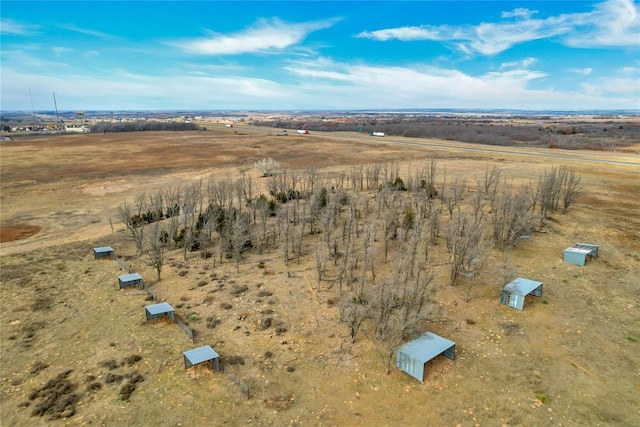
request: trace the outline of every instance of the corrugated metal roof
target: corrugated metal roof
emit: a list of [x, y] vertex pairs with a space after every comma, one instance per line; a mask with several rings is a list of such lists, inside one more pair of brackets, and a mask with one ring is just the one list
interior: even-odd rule
[[215, 359], [220, 357], [209, 345], [190, 350], [183, 352], [184, 357], [188, 360], [191, 365], [194, 365]]
[[571, 247], [590, 251], [593, 257], [598, 255], [599, 245], [592, 244], [586, 243], [576, 243]]
[[168, 303], [164, 302], [162, 303], [154, 304], [145, 306], [146, 311], [153, 315], [161, 314], [171, 312], [175, 311], [174, 310]]
[[93, 252], [99, 253], [110, 252], [114, 252], [113, 248], [108, 246], [106, 247], [99, 247], [92, 249], [95, 251]]
[[584, 249], [577, 247], [573, 246], [566, 249], [565, 252], [569, 252], [583, 254], [589, 254], [593, 251], [590, 249]]
[[127, 274], [118, 276], [118, 279], [122, 282], [128, 282], [138, 280], [142, 280], [141, 274], [137, 273], [129, 273], [131, 274]]
[[441, 354], [456, 344], [454, 342], [430, 332], [426, 332], [419, 337], [401, 347], [398, 351], [407, 355], [423, 364]]
[[535, 281], [519, 277], [503, 287], [503, 290], [516, 295], [527, 295], [542, 285], [542, 282]]

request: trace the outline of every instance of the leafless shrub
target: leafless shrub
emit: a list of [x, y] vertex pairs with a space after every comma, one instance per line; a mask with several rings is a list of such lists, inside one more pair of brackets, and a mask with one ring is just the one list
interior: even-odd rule
[[254, 167], [261, 172], [263, 177], [273, 176], [281, 167], [280, 163], [271, 158], [266, 157], [254, 163]]

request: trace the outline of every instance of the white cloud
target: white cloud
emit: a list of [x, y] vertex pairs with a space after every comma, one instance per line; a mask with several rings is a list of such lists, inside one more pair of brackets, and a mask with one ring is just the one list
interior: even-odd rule
[[415, 26], [409, 26], [403, 27], [373, 31], [367, 31], [357, 34], [356, 37], [373, 39], [379, 41], [386, 41], [394, 39], [402, 41], [427, 40], [445, 40], [450, 37], [446, 35], [452, 30], [444, 26], [440, 27], [433, 27], [423, 26], [419, 27]]
[[[580, 47], [621, 46], [640, 46], [640, 6], [631, 0], [609, 0], [596, 6], [593, 12], [580, 15], [575, 31], [568, 33], [565, 41], [569, 46]], [[586, 29], [586, 31], [576, 31], [580, 28]]]
[[71, 48], [56, 46], [51, 47], [51, 48], [54, 53], [54, 55], [58, 57], [59, 56], [63, 54], [68, 52], [72, 52], [73, 51]]
[[12, 66], [10, 64], [17, 64], [20, 69], [33, 72], [37, 70], [45, 73], [64, 72], [68, 72], [69, 64], [65, 62], [53, 61], [47, 60], [37, 53], [31, 54], [27, 52], [31, 50], [38, 51], [42, 46], [34, 45], [36, 46], [29, 46], [22, 50], [15, 49], [13, 50], [2, 51], [2, 60], [3, 64], [2, 69], [4, 75], [4, 70]]
[[582, 75], [587, 76], [591, 74], [593, 70], [593, 69], [589, 67], [585, 67], [587, 68], [575, 68], [570, 70], [571, 72]]
[[[314, 60], [287, 61], [280, 71], [289, 75], [282, 83], [270, 78], [244, 76], [253, 70], [232, 64], [225, 66], [190, 64], [158, 69], [155, 75], [123, 68], [102, 70], [98, 73], [87, 74], [70, 67], [56, 66], [52, 63], [40, 63], [39, 67], [15, 68], [24, 61], [3, 64], [3, 84], [0, 89], [4, 109], [32, 109], [25, 94], [26, 88], [31, 88], [36, 109], [51, 109], [51, 93], [55, 91], [60, 109], [105, 110], [116, 109], [323, 109], [420, 108], [509, 108], [532, 109], [588, 109], [637, 108], [638, 95], [628, 88], [637, 76], [630, 70], [622, 70], [609, 79], [592, 79], [579, 92], [540, 86], [547, 83], [546, 74], [531, 68], [536, 58], [526, 58], [493, 72], [474, 74], [455, 69], [416, 64], [410, 66], [375, 66], [364, 63], [355, 64], [319, 58]], [[29, 59], [25, 55], [13, 59]]]
[[330, 27], [334, 24], [336, 20], [329, 20], [299, 23], [286, 23], [278, 19], [260, 19], [255, 26], [233, 34], [219, 34], [212, 32], [206, 37], [196, 39], [179, 41], [172, 44], [189, 53], [208, 55], [231, 55], [258, 52], [267, 52], [273, 50], [279, 51], [302, 42], [309, 33]]
[[524, 68], [528, 68], [533, 65], [537, 62], [537, 58], [529, 57], [519, 61], [505, 62], [500, 65], [500, 69]]
[[475, 77], [457, 70], [432, 67], [413, 68], [397, 67], [381, 67], [333, 63], [325, 61], [315, 63], [311, 61], [295, 62], [286, 67], [288, 71], [306, 79], [304, 85], [328, 98], [333, 97], [353, 103], [361, 103], [360, 108], [367, 105], [410, 108], [436, 106], [494, 107], [498, 105], [522, 105], [533, 91], [526, 88], [529, 82], [544, 77], [543, 73], [525, 70], [513, 70], [505, 72], [495, 72]]
[[538, 13], [538, 11], [536, 10], [532, 10], [525, 8], [518, 8], [510, 12], [502, 12], [501, 17], [504, 18], [512, 18], [516, 17], [523, 18], [529, 18], [533, 15]]
[[19, 23], [10, 19], [1, 18], [0, 21], [0, 34], [5, 35], [32, 35], [37, 33], [37, 27], [33, 25]]
[[394, 40], [406, 41], [427, 40], [449, 42], [466, 54], [478, 53], [484, 55], [493, 55], [506, 50], [518, 44], [534, 40], [562, 37], [564, 43], [576, 47], [621, 46], [640, 46], [640, 28], [639, 7], [631, 0], [608, 0], [597, 5], [592, 12], [567, 14], [538, 19], [531, 18], [535, 11], [520, 8], [510, 12], [503, 12], [502, 17], [508, 20], [501, 22], [486, 22], [473, 26], [469, 25], [456, 27], [447, 25], [433, 26], [429, 25], [393, 28], [361, 32], [356, 37], [382, 41]]

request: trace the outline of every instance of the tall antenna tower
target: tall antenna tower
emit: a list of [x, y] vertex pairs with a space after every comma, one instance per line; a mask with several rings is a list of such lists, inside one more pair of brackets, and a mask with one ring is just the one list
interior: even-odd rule
[[29, 87], [29, 93], [31, 105], [32, 113], [35, 117], [35, 115], [34, 107], [31, 91], [31, 90]]
[[55, 94], [55, 92], [53, 92], [53, 97], [54, 103], [56, 114], [56, 126], [59, 122], [59, 118], [57, 104]]

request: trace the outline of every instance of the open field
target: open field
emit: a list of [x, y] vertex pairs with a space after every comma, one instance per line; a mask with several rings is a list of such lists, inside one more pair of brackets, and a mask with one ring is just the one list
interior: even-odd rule
[[[640, 426], [640, 195], [640, 155], [629, 153], [562, 151], [540, 148], [491, 147], [486, 151], [450, 141], [401, 139], [411, 146], [349, 133], [276, 136], [263, 129], [238, 127], [197, 132], [150, 132], [22, 138], [0, 145], [1, 190], [0, 379], [0, 424], [16, 426], [49, 425], [264, 425], [395, 426], [399, 425], [468, 426], [525, 425]], [[190, 183], [196, 178], [249, 176], [262, 183], [253, 163], [268, 156], [290, 169], [314, 168], [330, 177], [357, 165], [396, 162], [404, 175], [436, 158], [438, 165], [436, 180], [466, 177], [469, 185], [489, 167], [497, 166], [514, 183], [536, 180], [549, 166], [565, 166], [580, 173], [587, 192], [564, 214], [554, 213], [543, 228], [507, 252], [491, 251], [465, 303], [466, 288], [449, 286], [444, 238], [438, 245], [431, 296], [433, 311], [424, 327], [456, 342], [456, 361], [438, 358], [428, 364], [423, 384], [394, 368], [388, 376], [367, 324], [353, 345], [334, 302], [338, 291], [328, 280], [318, 283], [313, 252], [322, 237], [308, 240], [300, 264], [292, 259], [286, 266], [280, 251], [247, 252], [237, 273], [233, 258], [216, 264], [191, 252], [185, 262], [181, 249], [170, 249], [161, 282], [154, 282], [155, 272], [140, 259], [117, 216], [115, 207], [138, 194]], [[92, 247], [112, 245], [119, 256], [184, 317], [197, 313], [190, 325], [199, 332], [195, 345], [173, 324], [144, 322], [145, 294], [117, 290], [117, 276], [124, 273], [115, 261], [93, 261]], [[181, 352], [208, 343], [221, 355], [222, 362], [248, 385], [252, 397], [246, 400], [228, 376], [203, 369], [184, 371]], [[497, 304], [506, 270], [544, 283], [543, 298], [530, 300], [522, 312]], [[600, 256], [583, 267], [562, 263], [562, 250], [578, 241], [600, 244]], [[58, 384], [57, 420], [31, 415], [45, 399], [36, 392], [52, 379]], [[126, 384], [136, 385], [126, 401], [119, 392]], [[221, 320], [213, 329], [206, 326], [209, 316]], [[266, 317], [274, 326], [264, 328]]]

